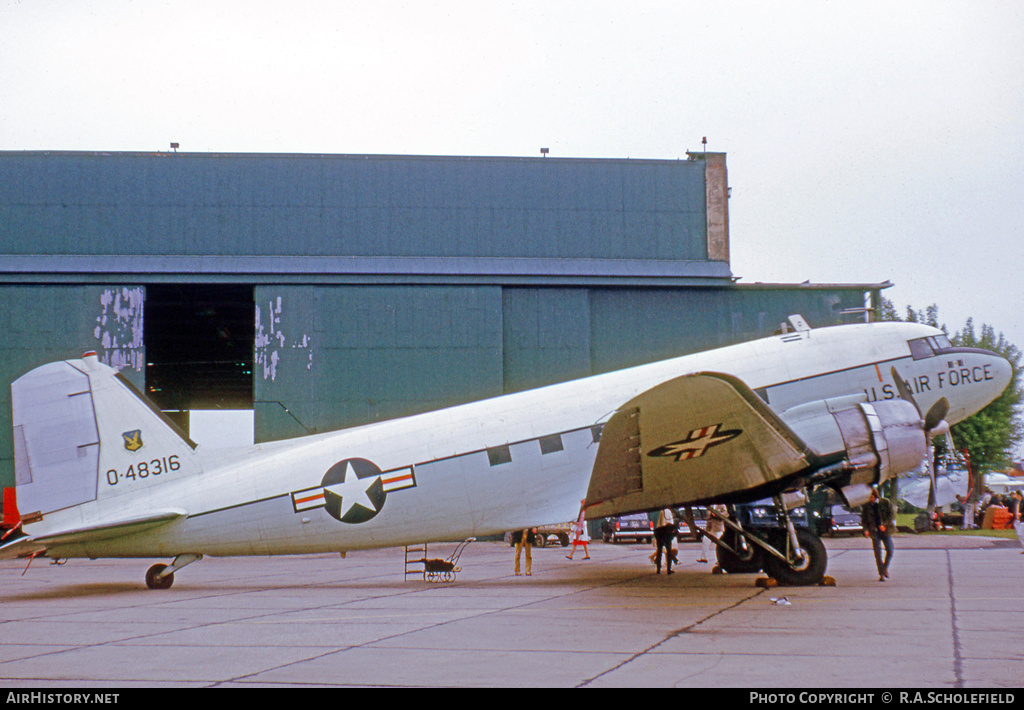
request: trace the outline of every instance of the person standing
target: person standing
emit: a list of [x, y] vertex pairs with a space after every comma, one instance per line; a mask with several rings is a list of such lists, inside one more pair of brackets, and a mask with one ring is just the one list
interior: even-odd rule
[[[713, 534], [716, 538], [720, 538], [724, 532], [724, 519], [728, 514], [726, 505], [716, 504], [708, 507], [705, 530], [709, 533]], [[714, 544], [710, 538], [706, 535], [701, 535], [701, 557], [696, 560], [700, 563], [707, 563]]]
[[[868, 503], [864, 505], [862, 512], [862, 523], [864, 527], [864, 534], [871, 538], [880, 583], [889, 578], [888, 569], [893, 553], [893, 544], [891, 534], [891, 530], [893, 523], [892, 506], [888, 499], [880, 498], [877, 489], [873, 488]], [[884, 560], [882, 554], [883, 546], [885, 550]]]
[[[1020, 490], [1016, 490], [1011, 493], [1009, 510], [1011, 517], [1011, 523], [1015, 531], [1021, 546], [1024, 547], [1024, 495]], [[1021, 554], [1024, 554], [1023, 550]]]
[[660, 574], [662, 554], [664, 549], [668, 575], [673, 574], [672, 568], [672, 542], [676, 534], [676, 529], [673, 512], [667, 508], [660, 512], [654, 531], [654, 535], [657, 547], [655, 563], [658, 575]]
[[580, 546], [584, 547], [585, 560], [590, 559], [588, 544], [591, 539], [587, 530], [585, 516], [585, 500], [581, 502], [581, 509], [577, 520], [573, 528], [572, 550], [566, 558], [572, 560], [577, 547]]
[[515, 542], [515, 561], [514, 572], [516, 576], [521, 576], [520, 567], [521, 554], [525, 549], [525, 570], [526, 576], [532, 576], [532, 546], [534, 530], [528, 528], [513, 533], [513, 538]]

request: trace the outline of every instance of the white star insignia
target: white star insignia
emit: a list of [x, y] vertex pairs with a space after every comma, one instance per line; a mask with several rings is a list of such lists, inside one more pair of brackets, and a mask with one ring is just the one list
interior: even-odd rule
[[378, 510], [366, 493], [379, 477], [370, 477], [363, 479], [358, 478], [350, 463], [346, 463], [342, 482], [326, 486], [326, 490], [340, 497], [342, 507], [339, 517], [343, 517], [351, 510], [353, 506], [358, 504], [371, 511]]

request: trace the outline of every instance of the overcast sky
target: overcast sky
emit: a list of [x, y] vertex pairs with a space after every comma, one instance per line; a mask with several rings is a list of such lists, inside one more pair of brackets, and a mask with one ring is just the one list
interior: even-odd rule
[[175, 1], [0, 0], [0, 150], [167, 150], [173, 140], [185, 151], [353, 153], [536, 156], [546, 146], [552, 157], [683, 158], [707, 136], [707, 150], [728, 153], [732, 270], [743, 282], [882, 282], [897, 284], [884, 293], [900, 307], [938, 305], [941, 320], [954, 332], [972, 315], [1024, 348], [1024, 245], [1024, 3], [1017, 1], [756, 2], [454, 1]]

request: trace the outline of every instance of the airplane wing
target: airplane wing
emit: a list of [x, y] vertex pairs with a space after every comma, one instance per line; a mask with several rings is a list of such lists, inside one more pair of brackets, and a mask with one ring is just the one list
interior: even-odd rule
[[0, 560], [35, 555], [62, 545], [85, 544], [100, 541], [119, 536], [142, 532], [187, 517], [185, 512], [179, 510], [158, 512], [148, 515], [107, 523], [50, 533], [24, 536], [0, 546]]
[[604, 426], [587, 497], [588, 518], [726, 498], [732, 494], [777, 483], [811, 466], [815, 454], [748, 386], [735, 377], [718, 373], [701, 373], [674, 378], [648, 390], [623, 405]]

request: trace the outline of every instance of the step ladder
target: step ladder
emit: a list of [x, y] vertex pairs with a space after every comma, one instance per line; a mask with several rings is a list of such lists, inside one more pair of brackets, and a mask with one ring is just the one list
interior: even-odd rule
[[427, 542], [418, 544], [405, 546], [405, 563], [404, 578], [407, 582], [409, 575], [419, 575], [425, 578], [425, 564], [427, 557]]

